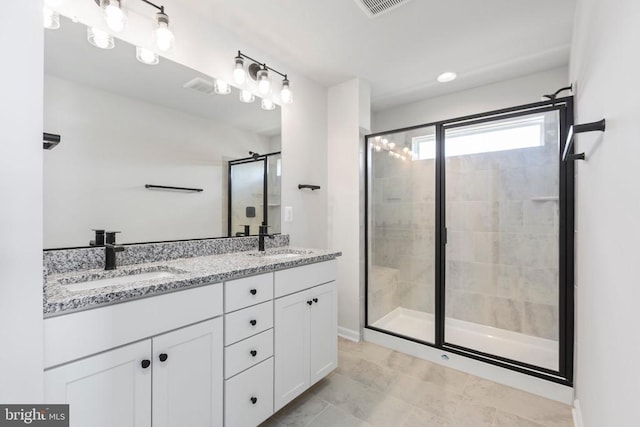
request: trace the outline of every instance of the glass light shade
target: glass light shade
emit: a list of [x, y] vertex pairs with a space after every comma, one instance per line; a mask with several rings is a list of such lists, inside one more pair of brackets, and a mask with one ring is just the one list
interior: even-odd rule
[[215, 81], [214, 88], [215, 93], [220, 94], [229, 94], [231, 91], [231, 86], [225, 81], [220, 79], [216, 79]]
[[288, 79], [284, 79], [282, 85], [281, 93], [280, 94], [281, 100], [283, 104], [291, 104], [293, 101], [292, 93], [290, 87], [290, 85]]
[[141, 47], [136, 47], [136, 56], [137, 60], [145, 64], [154, 65], [159, 63], [159, 57], [157, 53], [149, 49]]
[[44, 28], [51, 29], [56, 29], [60, 28], [60, 18], [58, 13], [47, 7], [44, 7], [43, 12], [43, 22]]
[[241, 90], [240, 93], [240, 101], [246, 103], [250, 103], [254, 102], [255, 98], [254, 94], [251, 92], [247, 90]]
[[156, 20], [157, 24], [154, 30], [154, 37], [156, 45], [160, 51], [167, 51], [172, 48], [174, 41], [174, 36], [173, 32], [169, 28], [169, 20], [168, 15], [161, 12], [156, 14]]
[[115, 45], [113, 36], [108, 33], [107, 32], [94, 27], [87, 27], [87, 37], [89, 42], [93, 45], [99, 48], [104, 49], [112, 49]]
[[244, 68], [244, 62], [242, 58], [240, 57], [236, 57], [235, 60], [235, 66], [233, 76], [234, 74], [234, 80], [238, 85], [242, 85], [245, 83], [246, 79], [246, 72]]
[[273, 110], [275, 109], [275, 105], [272, 100], [265, 98], [263, 98], [261, 102], [261, 108], [265, 110]]
[[102, 5], [106, 22], [108, 27], [115, 32], [120, 32], [124, 29], [126, 22], [126, 14], [119, 0], [102, 0]]
[[258, 85], [258, 89], [261, 94], [265, 95], [269, 93], [271, 89], [271, 83], [269, 79], [268, 71], [265, 69], [261, 69], [257, 74]]

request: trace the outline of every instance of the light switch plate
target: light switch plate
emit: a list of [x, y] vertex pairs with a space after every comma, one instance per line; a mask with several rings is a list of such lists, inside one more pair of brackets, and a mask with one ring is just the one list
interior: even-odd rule
[[287, 222], [293, 222], [293, 209], [291, 206], [287, 206], [285, 207], [284, 208], [284, 221]]

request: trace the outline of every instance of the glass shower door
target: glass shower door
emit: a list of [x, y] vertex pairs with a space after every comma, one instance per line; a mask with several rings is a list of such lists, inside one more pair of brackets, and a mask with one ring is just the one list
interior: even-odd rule
[[559, 369], [559, 194], [559, 111], [528, 112], [515, 116], [449, 125], [444, 127], [446, 244], [445, 251], [445, 344], [554, 371]]
[[265, 162], [263, 158], [262, 160], [252, 161], [230, 165], [230, 208], [229, 212], [230, 236], [242, 235], [247, 225], [248, 226], [250, 235], [258, 235], [258, 228], [264, 220], [264, 190]]
[[369, 225], [367, 307], [366, 313], [368, 326], [389, 333], [428, 343], [435, 343], [435, 240], [435, 126], [428, 126], [406, 131], [368, 138], [369, 146]]

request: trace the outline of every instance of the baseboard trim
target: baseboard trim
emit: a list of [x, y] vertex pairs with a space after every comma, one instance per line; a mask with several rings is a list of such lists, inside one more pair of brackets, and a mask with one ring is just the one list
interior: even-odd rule
[[577, 400], [574, 400], [574, 405], [572, 409], [572, 413], [574, 425], [574, 427], [584, 427], [584, 425], [579, 400], [575, 399]]
[[359, 331], [357, 331], [339, 326], [338, 329], [338, 336], [339, 336], [345, 339], [356, 342], [359, 342], [361, 339]]

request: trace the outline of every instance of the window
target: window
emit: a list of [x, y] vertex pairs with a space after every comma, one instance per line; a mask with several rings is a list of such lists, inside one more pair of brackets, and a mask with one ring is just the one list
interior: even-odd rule
[[[544, 133], [545, 115], [537, 115], [524, 118], [509, 119], [496, 122], [484, 123], [473, 126], [466, 126], [462, 128], [454, 128], [446, 130], [445, 149], [445, 156], [450, 157], [534, 147], [541, 147], [544, 143]], [[435, 135], [412, 137], [412, 144], [413, 160], [435, 159]]]

